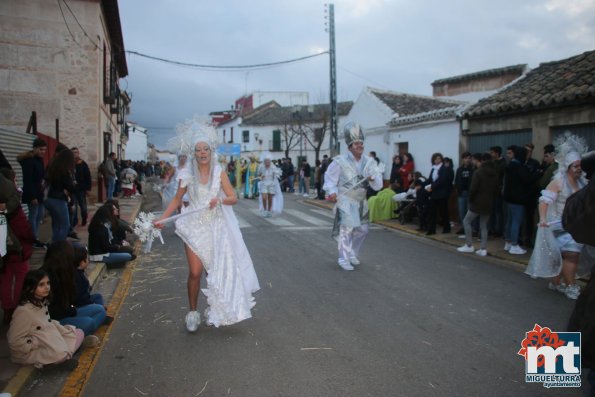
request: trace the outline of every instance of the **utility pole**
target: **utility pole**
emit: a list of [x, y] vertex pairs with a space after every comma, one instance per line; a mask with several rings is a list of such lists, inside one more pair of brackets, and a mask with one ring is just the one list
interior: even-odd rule
[[331, 158], [339, 154], [338, 141], [338, 132], [337, 121], [338, 117], [337, 113], [337, 100], [336, 77], [336, 66], [335, 43], [334, 9], [334, 4], [328, 4], [328, 21], [329, 45], [330, 67], [330, 142], [329, 149]]

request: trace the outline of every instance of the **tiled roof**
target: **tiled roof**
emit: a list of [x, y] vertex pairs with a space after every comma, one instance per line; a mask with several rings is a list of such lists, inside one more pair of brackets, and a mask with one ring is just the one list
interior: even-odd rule
[[473, 80], [479, 78], [490, 77], [503, 75], [514, 72], [515, 73], [521, 74], [527, 69], [527, 64], [517, 64], [519, 65], [505, 66], [507, 67], [496, 68], [455, 76], [442, 79], [436, 80], [432, 83], [432, 86], [445, 84], [446, 83], [451, 84], [456, 82], [460, 82], [469, 80]]
[[478, 117], [484, 115], [506, 113], [513, 113], [554, 107], [568, 104], [595, 103], [595, 51], [589, 51], [577, 56], [553, 62], [543, 63], [503, 90], [489, 97], [483, 99], [468, 108], [464, 113], [464, 117]]
[[[242, 121], [242, 125], [277, 125], [294, 123], [296, 119], [296, 111], [298, 111], [302, 123], [317, 123], [321, 121], [330, 114], [329, 104], [320, 104], [316, 105], [306, 105], [283, 107], [272, 107], [262, 111], [258, 111], [262, 106], [256, 109], [248, 115], [244, 115]], [[341, 102], [337, 104], [338, 110], [338, 116], [343, 116], [347, 115], [353, 106], [353, 102]]]
[[395, 118], [389, 122], [389, 126], [395, 127], [398, 126], [409, 125], [422, 122], [430, 121], [445, 120], [450, 119], [455, 120], [456, 117], [462, 110], [466, 105], [463, 104], [420, 113]]
[[378, 99], [384, 103], [392, 110], [396, 113], [396, 117], [401, 117], [438, 110], [438, 109], [451, 108], [465, 103], [466, 102], [443, 99], [438, 99], [434, 97], [416, 95], [371, 89], [370, 92], [375, 95]]

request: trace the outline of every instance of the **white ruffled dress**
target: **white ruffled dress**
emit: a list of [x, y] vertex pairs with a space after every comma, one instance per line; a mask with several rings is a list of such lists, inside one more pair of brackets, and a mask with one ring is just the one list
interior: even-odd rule
[[180, 170], [181, 187], [187, 187], [189, 206], [183, 208], [181, 213], [201, 209], [198, 213], [179, 218], [176, 222], [176, 233], [192, 250], [200, 259], [207, 273], [207, 287], [202, 290], [207, 298], [208, 307], [205, 312], [207, 324], [218, 326], [231, 325], [251, 317], [251, 309], [255, 304], [252, 294], [260, 289], [252, 261], [242, 237], [237, 219], [231, 206], [219, 205], [210, 210], [208, 204], [212, 198], [224, 198], [225, 194], [221, 188], [221, 166], [214, 165], [209, 185], [200, 184], [198, 175], [194, 173], [196, 167], [193, 161], [192, 165]]

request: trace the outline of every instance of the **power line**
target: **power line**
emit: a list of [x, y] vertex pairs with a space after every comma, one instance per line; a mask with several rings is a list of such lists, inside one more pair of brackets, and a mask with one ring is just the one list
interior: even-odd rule
[[60, 0], [57, 0], [58, 5], [64, 22], [68, 31], [74, 42], [80, 45], [76, 40], [66, 20], [62, 7], [60, 3]]
[[136, 51], [126, 50], [126, 53], [143, 57], [149, 59], [175, 65], [180, 66], [192, 67], [195, 68], [209, 70], [226, 70], [241, 71], [266, 68], [267, 67], [272, 67], [297, 62], [327, 54], [328, 54], [328, 50], [320, 53], [282, 61], [248, 65], [213, 65], [197, 64], [166, 59], [141, 53]]
[[[87, 33], [72, 10], [66, 2], [66, 0], [62, 0], [64, 4], [67, 8], [84, 34], [95, 47], [97, 50], [99, 47], [91, 38]], [[59, 1], [60, 0], [58, 0], [58, 4], [60, 4]]]

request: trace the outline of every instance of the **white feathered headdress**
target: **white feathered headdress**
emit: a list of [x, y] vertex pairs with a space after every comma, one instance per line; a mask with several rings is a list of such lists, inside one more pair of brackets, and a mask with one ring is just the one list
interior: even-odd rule
[[555, 160], [559, 163], [558, 173], [563, 173], [567, 172], [569, 166], [574, 162], [581, 159], [581, 156], [589, 150], [585, 139], [573, 134], [569, 130], [555, 139], [553, 143], [556, 148]]
[[168, 141], [169, 149], [180, 154], [193, 155], [194, 151], [194, 146], [199, 142], [206, 142], [210, 147], [214, 156], [215, 154], [215, 150], [219, 143], [218, 135], [216, 130], [210, 121], [205, 117], [194, 116], [192, 119], [188, 119], [181, 123], [177, 124], [175, 128], [176, 132], [176, 136]]

